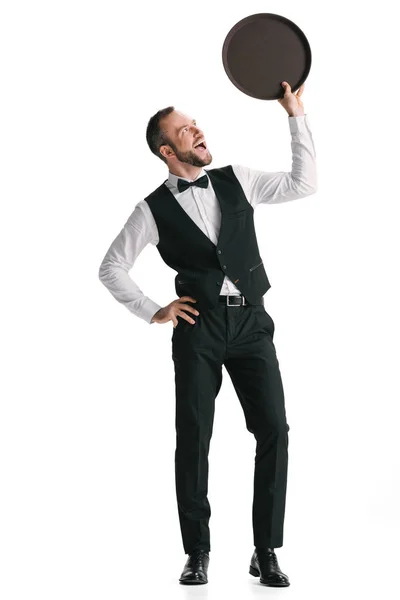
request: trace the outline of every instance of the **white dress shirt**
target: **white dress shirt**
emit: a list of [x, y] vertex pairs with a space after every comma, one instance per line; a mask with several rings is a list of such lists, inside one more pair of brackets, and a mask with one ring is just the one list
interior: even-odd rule
[[[136, 205], [121, 231], [114, 240], [105, 255], [99, 269], [99, 278], [118, 302], [124, 305], [130, 312], [150, 323], [153, 315], [162, 307], [144, 294], [129, 274], [130, 270], [139, 254], [148, 243], [156, 245], [160, 242], [157, 227], [149, 205], [145, 200], [141, 200]], [[291, 136], [292, 160], [292, 172], [271, 172], [259, 171], [240, 165], [232, 165], [234, 172], [242, 187], [249, 202], [254, 208], [259, 204], [267, 204], [280, 203], [302, 198], [315, 193], [317, 186], [316, 153], [307, 115], [288, 117]], [[217, 244], [221, 218], [220, 207], [210, 180], [207, 188], [192, 186], [179, 194], [177, 186], [177, 176], [169, 172], [168, 178], [164, 183], [171, 191], [181, 206], [213, 243]], [[242, 293], [225, 274], [220, 294], [237, 294]], [[207, 173], [202, 168], [196, 180]]]

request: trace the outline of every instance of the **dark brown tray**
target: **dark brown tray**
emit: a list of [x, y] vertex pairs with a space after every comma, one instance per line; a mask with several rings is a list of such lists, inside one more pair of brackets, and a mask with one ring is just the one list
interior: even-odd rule
[[231, 82], [242, 92], [252, 97], [264, 100], [275, 100], [283, 97], [284, 89], [281, 84], [283, 80], [290, 84], [292, 92], [296, 92], [308, 76], [311, 66], [311, 48], [305, 35], [297, 25], [283, 16], [271, 13], [258, 13], [244, 18], [231, 28], [225, 39], [222, 51], [223, 66]]

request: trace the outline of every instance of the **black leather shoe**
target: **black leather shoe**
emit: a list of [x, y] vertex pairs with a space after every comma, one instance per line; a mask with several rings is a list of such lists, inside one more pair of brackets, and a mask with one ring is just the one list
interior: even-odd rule
[[288, 577], [281, 570], [278, 563], [276, 555], [273, 548], [267, 548], [265, 549], [255, 549], [250, 562], [250, 568], [249, 570], [250, 574], [256, 577], [260, 577], [260, 583], [273, 587], [285, 587], [290, 585]]
[[190, 553], [187, 560], [183, 571], [180, 577], [179, 582], [182, 584], [204, 584], [208, 583], [207, 573], [209, 562], [209, 553], [203, 549], [198, 549]]

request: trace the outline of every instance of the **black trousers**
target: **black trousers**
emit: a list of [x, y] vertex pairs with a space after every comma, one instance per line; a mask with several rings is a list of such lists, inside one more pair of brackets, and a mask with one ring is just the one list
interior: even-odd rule
[[248, 431], [253, 434], [256, 440], [252, 515], [254, 546], [280, 548], [283, 544], [283, 532], [287, 479], [289, 426], [286, 419], [283, 385], [273, 339], [275, 326], [271, 317], [266, 311], [263, 304], [253, 305], [227, 306], [221, 303], [211, 309], [203, 309], [197, 304], [192, 304], [201, 312], [198, 316], [188, 313], [196, 321], [193, 325], [178, 315], [178, 324], [172, 332], [172, 356], [175, 370], [176, 412], [175, 480], [179, 519], [184, 549], [187, 554], [197, 548], [211, 549], [209, 523], [211, 511], [208, 499], [208, 455], [213, 426], [215, 400], [221, 385], [223, 364], [229, 374], [243, 410]]

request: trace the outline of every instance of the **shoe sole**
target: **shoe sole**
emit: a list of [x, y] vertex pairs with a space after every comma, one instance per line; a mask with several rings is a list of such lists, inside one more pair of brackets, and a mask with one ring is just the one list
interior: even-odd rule
[[256, 577], [260, 577], [260, 582], [261, 583], [270, 587], [287, 587], [291, 584], [289, 583], [269, 583], [262, 579], [260, 576], [260, 574], [259, 570], [254, 567], [250, 565], [249, 569], [249, 573], [253, 576]]
[[179, 580], [179, 583], [185, 585], [191, 585], [206, 584], [209, 582], [207, 581], [192, 580], [187, 581], [183, 580], [184, 581]]

